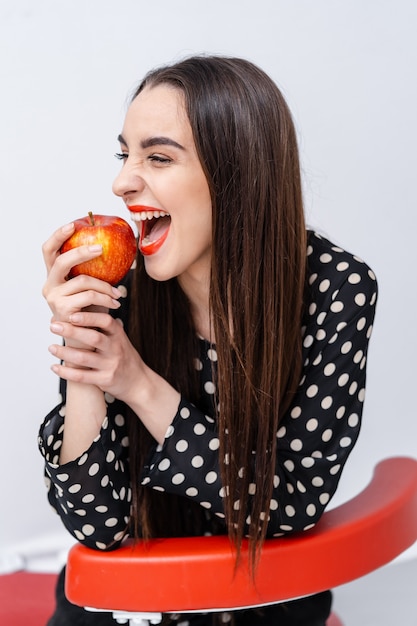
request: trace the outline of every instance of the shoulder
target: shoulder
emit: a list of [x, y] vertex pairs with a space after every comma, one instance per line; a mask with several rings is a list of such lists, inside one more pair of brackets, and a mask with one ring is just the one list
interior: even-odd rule
[[308, 292], [311, 298], [318, 299], [322, 302], [327, 300], [334, 301], [342, 287], [344, 293], [352, 295], [356, 300], [358, 305], [363, 304], [371, 299], [377, 290], [377, 283], [375, 274], [371, 268], [363, 259], [335, 244], [322, 235], [314, 231], [308, 231], [307, 264], [308, 262], [307, 272]]

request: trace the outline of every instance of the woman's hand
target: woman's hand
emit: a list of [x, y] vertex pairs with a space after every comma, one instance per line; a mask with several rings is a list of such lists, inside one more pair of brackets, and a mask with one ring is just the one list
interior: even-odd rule
[[[126, 402], [133, 387], [137, 385], [147, 368], [139, 355], [129, 340], [120, 321], [111, 317], [108, 313], [92, 311], [79, 311], [70, 315], [68, 322], [54, 320], [51, 325], [51, 331], [64, 339], [66, 345], [52, 345], [49, 349], [52, 354], [65, 363], [53, 365], [53, 371], [66, 380], [95, 386]], [[72, 346], [89, 346], [91, 349], [82, 349]]]
[[[68, 322], [52, 322], [51, 331], [63, 338], [66, 345], [56, 344], [50, 346], [50, 352], [64, 363], [52, 365], [53, 372], [71, 383], [96, 388], [108, 393], [129, 405], [138, 416], [156, 440], [162, 444], [167, 429], [175, 415], [181, 395], [165, 380], [146, 365], [126, 335], [121, 321], [113, 318], [108, 313], [83, 311], [72, 314]], [[75, 346], [91, 346], [86, 350]]]
[[68, 321], [73, 314], [92, 306], [101, 310], [117, 309], [120, 305], [117, 299], [122, 295], [117, 289], [104, 281], [82, 275], [67, 281], [67, 277], [71, 268], [80, 263], [99, 256], [102, 252], [102, 247], [98, 245], [77, 247], [63, 254], [60, 253], [60, 249], [65, 240], [73, 234], [74, 224], [68, 224], [55, 232], [44, 244], [42, 250], [47, 272], [47, 279], [44, 285], [42, 292], [52, 312], [54, 321]]

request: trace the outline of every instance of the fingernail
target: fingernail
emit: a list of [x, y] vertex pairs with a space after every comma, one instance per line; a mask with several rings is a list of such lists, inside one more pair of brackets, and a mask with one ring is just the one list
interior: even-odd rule
[[52, 345], [48, 347], [49, 352], [53, 355], [56, 355], [57, 351], [57, 349], [55, 345]]
[[91, 252], [102, 252], [102, 245], [98, 244], [96, 244], [88, 246], [88, 250]]
[[50, 330], [53, 332], [59, 333], [63, 331], [63, 327], [61, 324], [57, 323], [52, 323], [50, 326]]
[[113, 304], [117, 306], [118, 307], [122, 306], [121, 305], [121, 304], [118, 300], [112, 299]]
[[82, 314], [78, 313], [71, 314], [69, 318], [70, 322], [75, 323], [80, 322], [82, 319]]
[[71, 223], [64, 225], [62, 228], [62, 232], [64, 233], [68, 233], [72, 231], [74, 227], [74, 224], [72, 223]]
[[113, 293], [117, 298], [122, 297], [122, 293], [118, 288], [114, 287], [112, 287], [112, 291]]

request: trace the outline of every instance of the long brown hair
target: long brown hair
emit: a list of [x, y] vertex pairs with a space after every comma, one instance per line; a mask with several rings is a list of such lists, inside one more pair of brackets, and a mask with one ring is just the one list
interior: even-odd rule
[[[210, 307], [218, 358], [218, 422], [220, 445], [219, 459], [226, 495], [224, 499], [228, 533], [239, 551], [249, 514], [249, 539], [254, 563], [267, 530], [269, 506], [273, 487], [278, 425], [298, 385], [301, 371], [301, 331], [306, 262], [306, 238], [296, 133], [289, 109], [278, 87], [261, 69], [247, 60], [214, 56], [197, 56], [153, 71], [147, 75], [134, 94], [133, 99], [145, 88], [167, 83], [182, 92], [196, 147], [211, 192], [213, 231], [210, 295]], [[159, 284], [148, 277], [139, 258], [132, 295], [130, 335], [146, 362], [191, 400], [197, 400], [196, 375], [192, 367], [196, 339], [187, 299], [175, 279]], [[159, 508], [153, 512], [150, 491], [140, 487], [135, 480], [151, 442], [136, 418], [131, 443], [134, 508], [137, 525], [145, 536], [196, 531], [195, 521], [188, 523], [181, 518], [177, 529], [167, 527], [169, 516], [164, 519]]]

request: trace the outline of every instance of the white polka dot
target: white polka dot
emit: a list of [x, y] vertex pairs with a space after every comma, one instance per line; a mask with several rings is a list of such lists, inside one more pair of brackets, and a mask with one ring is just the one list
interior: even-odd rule
[[104, 475], [100, 483], [102, 487], [106, 487], [109, 483], [109, 479], [110, 480], [108, 475]]
[[73, 494], [77, 493], [82, 489], [81, 484], [76, 483], [76, 484], [71, 485], [68, 490], [68, 492]]
[[172, 484], [177, 485], [181, 484], [184, 482], [185, 478], [184, 474], [180, 473], [176, 473], [172, 478]]
[[115, 416], [115, 424], [119, 427], [120, 427], [124, 426], [125, 422], [123, 415], [119, 414]]
[[365, 294], [361, 293], [360, 293], [356, 295], [354, 299], [356, 304], [359, 306], [363, 306], [366, 302], [366, 298]]
[[363, 387], [358, 393], [358, 398], [360, 402], [364, 402], [365, 396], [365, 390]]
[[212, 508], [212, 504], [210, 502], [206, 502], [202, 501], [204, 502], [200, 502], [200, 506], [204, 507], [202, 508], [210, 509]]
[[294, 507], [290, 505], [287, 505], [285, 508], [285, 512], [288, 517], [292, 517], [295, 516], [296, 512]]
[[[83, 535], [80, 531], [76, 530], [74, 530], [74, 534], [78, 540], [83, 541], [85, 539], [85, 535]], [[105, 545], [104, 547], [106, 547]]]
[[209, 449], [213, 451], [217, 450], [219, 448], [220, 442], [218, 438], [212, 438], [209, 443]]
[[341, 346], [341, 350], [340, 350], [342, 354], [347, 354], [352, 348], [352, 343], [351, 341], [347, 341]]
[[330, 441], [333, 435], [333, 433], [332, 429], [326, 429], [322, 434], [322, 440], [323, 442], [327, 442]]
[[322, 353], [320, 352], [317, 356], [315, 360], [313, 361], [313, 365], [316, 366], [320, 364], [322, 360]]
[[344, 436], [340, 441], [340, 446], [343, 448], [349, 447], [351, 445], [352, 441], [350, 437]]
[[339, 301], [335, 301], [330, 305], [330, 309], [333, 313], [337, 313], [341, 312], [344, 308], [344, 306], [343, 302]]
[[329, 501], [330, 499], [330, 495], [327, 493], [323, 493], [319, 495], [319, 500], [322, 505], [326, 505]]
[[202, 456], [198, 455], [197, 455], [193, 457], [191, 461], [191, 465], [196, 468], [197, 468], [201, 467], [204, 463], [204, 460]]
[[360, 350], [356, 352], [353, 358], [353, 362], [357, 364], [358, 362], [359, 364], [363, 357], [363, 352], [364, 351]]
[[301, 407], [297, 406], [291, 410], [291, 414], [290, 414], [292, 418], [296, 419], [297, 418], [301, 415]]
[[248, 486], [248, 494], [250, 495], [254, 495], [256, 492], [256, 484], [254, 483], [250, 483]]
[[173, 425], [170, 425], [167, 429], [166, 433], [164, 438], [167, 439], [171, 437], [174, 434], [175, 430], [175, 429]]
[[313, 344], [314, 339], [312, 335], [307, 335], [304, 339], [303, 343], [304, 347], [308, 348], [309, 347]]
[[356, 392], [358, 387], [358, 383], [355, 381], [353, 381], [349, 388], [349, 393], [350, 395], [354, 395]]
[[166, 458], [164, 458], [159, 462], [158, 467], [159, 471], [165, 471], [169, 468], [171, 464], [170, 459]]
[[324, 264], [326, 264], [332, 261], [332, 257], [331, 255], [327, 253], [324, 253], [320, 255], [320, 261]]
[[338, 379], [338, 385], [341, 387], [345, 386], [349, 380], [349, 376], [347, 373], [343, 373], [345, 374], [340, 375]]
[[320, 341], [324, 340], [326, 337], [326, 333], [323, 329], [319, 329], [316, 334], [316, 339]]
[[318, 386], [314, 384], [314, 385], [309, 386], [306, 391], [306, 393], [307, 397], [311, 398], [317, 395], [318, 391]]
[[339, 271], [344, 271], [349, 268], [349, 263], [347, 262], [341, 262], [337, 264], [336, 269]]
[[294, 451], [298, 452], [298, 451], [302, 450], [303, 446], [301, 439], [293, 439], [290, 444], [290, 448]]
[[361, 280], [361, 276], [357, 273], [351, 273], [348, 278], [348, 282], [351, 284], [358, 284]]
[[301, 462], [302, 466], [306, 468], [310, 468], [314, 466], [315, 462], [313, 458], [309, 457], [304, 457]]
[[86, 524], [82, 526], [82, 533], [86, 536], [90, 536], [95, 532], [95, 528], [93, 525], [89, 524]]
[[74, 509], [74, 513], [82, 517], [87, 515], [86, 511], [83, 509]]
[[218, 358], [217, 353], [215, 349], [208, 349], [207, 352], [207, 354], [210, 360], [214, 362], [217, 362]]
[[206, 473], [205, 479], [206, 483], [210, 484], [214, 483], [217, 479], [217, 473], [213, 471]]
[[184, 439], [177, 441], [177, 442], [175, 447], [177, 451], [182, 453], [188, 449], [188, 442], [185, 440]]
[[180, 415], [183, 419], [187, 419], [190, 415], [190, 410], [186, 407], [182, 407], [182, 408], [180, 411]]
[[113, 450], [109, 450], [107, 453], [106, 457], [106, 461], [109, 463], [111, 463], [115, 458], [115, 454]]
[[328, 363], [324, 368], [324, 372], [325, 376], [330, 376], [334, 373], [336, 369], [336, 365], [333, 363]]
[[340, 469], [341, 466], [338, 464], [334, 466], [329, 470], [329, 471], [331, 475], [334, 475], [338, 473]]
[[327, 409], [331, 407], [333, 403], [333, 400], [331, 396], [327, 396], [322, 400], [321, 405], [321, 406], [323, 409]]
[[96, 507], [95, 506], [95, 510], [99, 513], [106, 513], [108, 511], [108, 507], [104, 505], [100, 505]]
[[286, 428], [285, 426], [281, 426], [278, 431], [277, 434], [277, 438], [281, 438], [281, 439], [285, 437], [286, 433]]
[[348, 425], [353, 428], [355, 428], [359, 423], [359, 416], [355, 413], [354, 413], [350, 415], [348, 419]]
[[82, 498], [82, 502], [88, 504], [86, 503], [90, 503], [95, 500], [95, 495], [93, 494], [87, 494]]
[[280, 525], [279, 529], [280, 528], [283, 531], [287, 532], [291, 532], [293, 529], [293, 527], [289, 525]]
[[96, 475], [99, 471], [100, 467], [98, 463], [95, 463], [91, 465], [88, 471], [88, 473], [91, 477], [92, 476]]
[[314, 315], [317, 309], [317, 304], [315, 303], [311, 303], [309, 306], [309, 313], [311, 316]]
[[189, 487], [186, 491], [186, 495], [190, 497], [194, 497], [198, 495], [198, 491], [197, 488], [193, 487]]
[[312, 480], [312, 485], [315, 487], [322, 487], [324, 483], [324, 482], [323, 478], [319, 476], [315, 476]]
[[284, 462], [284, 465], [289, 472], [293, 472], [295, 467], [294, 462], [288, 459]]
[[215, 386], [213, 382], [211, 381], [206, 381], [208, 382], [204, 383], [204, 388], [207, 394], [213, 395], [215, 392]]
[[326, 292], [329, 288], [331, 283], [330, 284], [330, 280], [326, 279], [324, 279], [319, 285], [319, 291], [322, 293]]
[[307, 431], [312, 432], [316, 430], [318, 426], [319, 423], [317, 419], [315, 418], [310, 418], [306, 424], [306, 430], [309, 430]]
[[318, 325], [319, 325], [323, 324], [327, 316], [327, 312], [324, 311], [318, 314], [320, 315], [317, 316], [317, 320], [316, 320]]
[[311, 503], [306, 508], [306, 513], [309, 517], [313, 517], [316, 513], [316, 507], [315, 505]]
[[114, 518], [108, 518], [104, 523], [106, 527], [112, 527], [116, 526], [118, 522], [117, 518], [113, 517]]
[[197, 371], [201, 371], [203, 369], [203, 365], [201, 360], [197, 358], [195, 358], [194, 361], [194, 366]]
[[342, 407], [339, 407], [336, 413], [336, 417], [337, 419], [341, 419], [344, 415], [346, 410], [345, 406], [340, 406]]
[[270, 502], [270, 510], [277, 510], [278, 508], [278, 504], [277, 500], [273, 499], [271, 499]]
[[78, 461], [78, 465], [80, 466], [84, 464], [87, 461], [88, 457], [88, 453], [84, 453], [80, 458]]
[[196, 424], [195, 424], [193, 429], [195, 434], [197, 435], [201, 435], [205, 433], [206, 432], [206, 428], [203, 424], [199, 423], [198, 423]]
[[302, 482], [301, 481], [297, 481], [297, 490], [301, 493], [306, 493], [306, 488]]
[[65, 473], [61, 473], [63, 474], [57, 474], [57, 476], [56, 476], [59, 481], [64, 482], [68, 480], [69, 479], [69, 475]]

